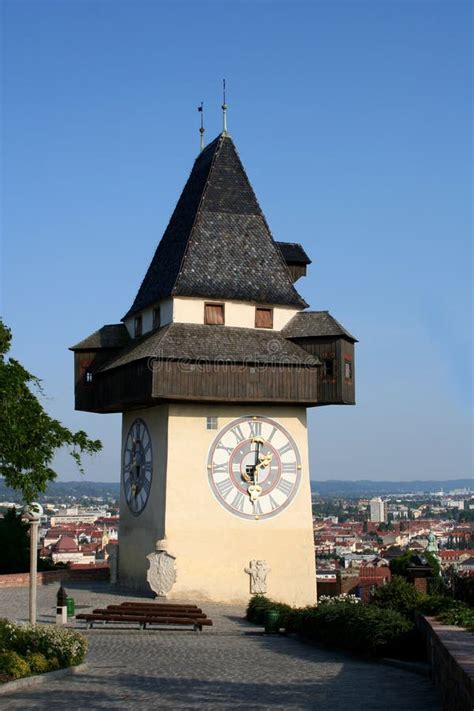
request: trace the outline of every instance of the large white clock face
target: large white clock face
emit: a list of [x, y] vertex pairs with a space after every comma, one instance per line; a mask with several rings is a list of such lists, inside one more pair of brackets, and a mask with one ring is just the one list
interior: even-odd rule
[[289, 433], [277, 422], [268, 417], [241, 417], [230, 423], [218, 434], [209, 451], [207, 468], [210, 487], [220, 504], [230, 512], [244, 519], [253, 520], [265, 519], [275, 516], [288, 506], [296, 494], [301, 476], [301, 459], [297, 446]]
[[147, 503], [151, 487], [153, 472], [153, 457], [151, 437], [148, 428], [142, 419], [137, 418], [130, 427], [124, 446], [122, 474], [124, 493], [130, 511], [135, 515], [139, 515], [144, 509]]

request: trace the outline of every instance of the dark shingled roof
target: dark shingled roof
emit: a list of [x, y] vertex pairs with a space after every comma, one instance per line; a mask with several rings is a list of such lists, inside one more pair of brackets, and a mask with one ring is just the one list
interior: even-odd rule
[[101, 370], [109, 370], [137, 360], [154, 357], [165, 360], [175, 360], [212, 362], [259, 363], [298, 365], [319, 365], [319, 360], [295, 344], [282, 337], [279, 332], [245, 328], [181, 323], [173, 323], [133, 341], [133, 344], [104, 366]]
[[198, 157], [132, 306], [124, 319], [150, 305], [170, 296], [189, 296], [240, 300], [303, 307], [307, 305], [294, 287], [282, 255], [275, 243], [231, 138], [222, 133]]
[[281, 251], [286, 263], [301, 264], [307, 265], [312, 263], [301, 244], [295, 243], [277, 241], [276, 243]]
[[283, 329], [281, 333], [286, 338], [322, 337], [333, 336], [343, 336], [357, 343], [357, 340], [327, 311], [307, 311], [296, 314]]
[[105, 325], [83, 340], [69, 349], [73, 351], [80, 350], [91, 350], [113, 348], [123, 348], [131, 340], [125, 325], [121, 323], [122, 324]]

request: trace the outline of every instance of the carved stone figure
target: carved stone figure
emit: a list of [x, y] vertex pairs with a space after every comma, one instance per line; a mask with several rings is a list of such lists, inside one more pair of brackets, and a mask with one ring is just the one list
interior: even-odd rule
[[156, 542], [156, 552], [152, 553], [147, 556], [149, 563], [149, 568], [147, 572], [147, 580], [153, 592], [158, 596], [165, 596], [171, 589], [176, 581], [176, 557], [167, 550], [167, 543], [165, 539]]
[[110, 583], [114, 585], [117, 584], [118, 578], [118, 560], [119, 546], [118, 544], [108, 543], [105, 547], [108, 563], [109, 561], [110, 577]]
[[250, 592], [253, 594], [261, 594], [267, 592], [267, 575], [271, 570], [271, 569], [264, 560], [251, 560], [249, 567], [244, 569], [246, 573], [250, 575]]

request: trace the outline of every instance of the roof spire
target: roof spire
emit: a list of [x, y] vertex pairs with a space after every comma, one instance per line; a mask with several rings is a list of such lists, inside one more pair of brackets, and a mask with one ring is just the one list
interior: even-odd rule
[[200, 152], [202, 152], [205, 146], [204, 139], [205, 128], [204, 127], [204, 116], [203, 103], [202, 101], [200, 105], [198, 108], [198, 112], [202, 113], [201, 114], [201, 123], [199, 131], [200, 133]]
[[224, 136], [228, 135], [227, 128], [227, 110], [228, 106], [226, 103], [226, 86], [225, 79], [223, 79], [223, 102], [222, 106], [223, 116], [223, 129], [222, 133]]

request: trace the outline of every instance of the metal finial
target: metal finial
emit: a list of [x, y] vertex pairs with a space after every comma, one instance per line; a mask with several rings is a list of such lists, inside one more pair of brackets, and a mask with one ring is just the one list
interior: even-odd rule
[[223, 79], [223, 102], [222, 106], [223, 116], [223, 134], [227, 136], [227, 109], [228, 107], [226, 103], [226, 86], [225, 79]]
[[204, 115], [203, 102], [201, 102], [201, 104], [198, 108], [198, 112], [202, 113], [201, 114], [201, 125], [199, 130], [200, 134], [200, 151], [202, 152], [205, 146], [204, 139], [205, 128], [204, 127]]

